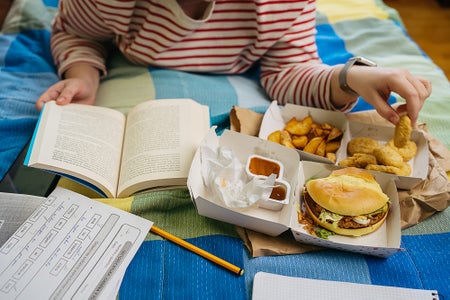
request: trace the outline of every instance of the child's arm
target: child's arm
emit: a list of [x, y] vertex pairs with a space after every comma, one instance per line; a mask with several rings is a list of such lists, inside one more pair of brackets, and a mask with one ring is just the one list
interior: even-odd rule
[[113, 29], [107, 24], [97, 6], [95, 0], [65, 0], [60, 2], [59, 9], [52, 26], [51, 49], [54, 60], [58, 68], [58, 74], [62, 79], [66, 72], [75, 65], [84, 64], [89, 65], [101, 71], [101, 76], [106, 74], [105, 60], [109, 53], [114, 35]]

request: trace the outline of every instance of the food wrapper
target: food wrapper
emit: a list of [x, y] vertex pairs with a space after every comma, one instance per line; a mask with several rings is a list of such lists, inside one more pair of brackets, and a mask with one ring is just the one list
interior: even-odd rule
[[[450, 204], [450, 183], [448, 179], [448, 175], [450, 171], [450, 152], [442, 143], [427, 132], [425, 123], [417, 126], [424, 131], [429, 147], [429, 165], [427, 178], [410, 190], [399, 190], [399, 198], [401, 214], [401, 225], [403, 229], [416, 225], [437, 212], [445, 210]], [[272, 237], [259, 233], [255, 233], [245, 229], [239, 228], [240, 235], [253, 257], [268, 255], [275, 255], [296, 254], [314, 250], [314, 248], [300, 244], [293, 247], [294, 238], [290, 236], [280, 237]], [[242, 108], [233, 108], [238, 114], [234, 113], [234, 118], [230, 118], [231, 128], [245, 128], [246, 133], [251, 133], [256, 136], [259, 131], [261, 123], [251, 121], [256, 119], [253, 111]], [[367, 123], [383, 125], [390, 124], [374, 111], [366, 111], [356, 113], [348, 114], [349, 119]], [[239, 126], [233, 125], [234, 122], [239, 122]], [[273, 239], [277, 240], [276, 244]]]
[[202, 179], [206, 187], [211, 194], [218, 198], [217, 200], [223, 203], [228, 207], [234, 209], [244, 209], [255, 205], [259, 200], [268, 198], [275, 183], [276, 175], [272, 174], [265, 179], [258, 177], [249, 178], [245, 170], [245, 165], [240, 162], [235, 156], [231, 148], [218, 146], [218, 141], [213, 147], [201, 146], [200, 150], [202, 165]]

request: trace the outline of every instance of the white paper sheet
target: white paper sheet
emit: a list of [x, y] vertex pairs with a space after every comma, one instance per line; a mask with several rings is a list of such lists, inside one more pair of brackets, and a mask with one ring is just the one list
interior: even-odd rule
[[252, 297], [253, 300], [270, 300], [281, 299], [286, 300], [317, 299], [336, 300], [347, 299], [370, 300], [402, 300], [406, 299], [411, 300], [435, 300], [439, 299], [437, 290], [427, 290], [396, 287], [345, 282], [312, 279], [297, 277], [285, 276], [262, 272], [258, 272], [254, 278]]
[[58, 187], [31, 215], [5, 243], [0, 249], [0, 299], [110, 299], [116, 295], [127, 267], [153, 224], [152, 222], [108, 205], [93, 200], [68, 190]]

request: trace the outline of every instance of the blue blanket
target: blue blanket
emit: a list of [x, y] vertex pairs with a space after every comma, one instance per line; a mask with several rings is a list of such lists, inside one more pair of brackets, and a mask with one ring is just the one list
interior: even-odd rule
[[[239, 277], [198, 256], [152, 234], [149, 235], [127, 270], [119, 292], [120, 299], [164, 299], [168, 298], [209, 299], [250, 299], [254, 274], [259, 271], [311, 278], [416, 288], [435, 289], [450, 299], [450, 213], [448, 209], [402, 232], [402, 251], [386, 259], [334, 250], [323, 250], [283, 256], [267, 256], [252, 258], [233, 225], [198, 216], [187, 189], [142, 194], [123, 200], [113, 199], [110, 203], [154, 221], [156, 225], [246, 270], [244, 275]], [[339, 1], [323, 0], [318, 2], [317, 40], [321, 57], [327, 64], [344, 63], [351, 55], [364, 55], [386, 66], [405, 66], [417, 75], [429, 78], [433, 83], [433, 92], [418, 120], [426, 123], [431, 134], [450, 147], [450, 122], [447, 105], [450, 98], [450, 85], [444, 74], [408, 36], [396, 11], [377, 1]], [[50, 25], [58, 0], [16, 0], [0, 34], [0, 176], [2, 178], [31, 136], [38, 116], [34, 106], [36, 98], [50, 85], [58, 80], [49, 50]], [[143, 100], [169, 98], [192, 98], [210, 106], [211, 122], [222, 130], [228, 127], [230, 110], [234, 104], [263, 113], [271, 102], [257, 82], [257, 68], [243, 75], [230, 76], [197, 74], [134, 66], [127, 63], [117, 52], [110, 61], [110, 75], [102, 81], [97, 104], [116, 108], [125, 112], [131, 107]], [[361, 100], [354, 111], [373, 109]], [[404, 101], [393, 94], [391, 103]]]

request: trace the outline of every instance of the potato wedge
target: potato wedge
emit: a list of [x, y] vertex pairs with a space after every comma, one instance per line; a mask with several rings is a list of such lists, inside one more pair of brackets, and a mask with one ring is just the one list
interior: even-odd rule
[[334, 163], [336, 163], [337, 159], [336, 153], [328, 152], [330, 153], [326, 153], [326, 158], [327, 158], [333, 162]]
[[313, 137], [303, 149], [303, 151], [314, 154], [316, 153], [316, 151], [323, 139], [322, 137]]
[[280, 144], [281, 135], [281, 131], [279, 130], [277, 130], [269, 134], [269, 137], [268, 135], [267, 140]]
[[339, 148], [341, 143], [339, 142], [341, 141], [331, 141], [326, 143], [326, 153], [335, 153]]
[[303, 136], [293, 136], [292, 138], [292, 142], [297, 149], [303, 149], [307, 144], [308, 143], [308, 139], [306, 135], [301, 135]]
[[325, 157], [326, 149], [326, 142], [323, 138], [322, 140], [319, 144], [315, 152], [316, 155], [320, 156]]
[[295, 146], [293, 145], [291, 137], [288, 131], [284, 130], [282, 130], [280, 134], [280, 144], [288, 147], [291, 148], [295, 149]]
[[291, 135], [304, 135], [308, 134], [311, 130], [311, 126], [313, 122], [312, 118], [308, 116], [303, 119], [299, 121], [298, 121], [294, 118], [293, 118], [285, 125], [284, 130], [288, 131]]
[[327, 138], [327, 142], [329, 142], [338, 138], [342, 136], [343, 135], [343, 131], [336, 127], [333, 127], [330, 132]]

